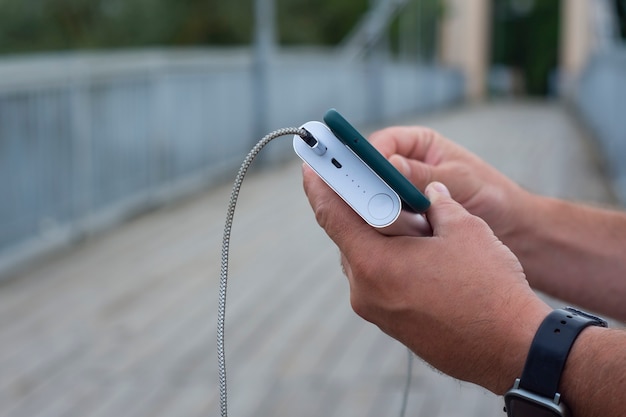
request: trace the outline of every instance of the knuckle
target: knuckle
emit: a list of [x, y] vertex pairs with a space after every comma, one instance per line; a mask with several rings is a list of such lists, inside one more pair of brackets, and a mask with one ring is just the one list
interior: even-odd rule
[[476, 216], [472, 215], [468, 213], [457, 213], [457, 215], [451, 220], [456, 223], [457, 230], [463, 230], [463, 235], [468, 236], [478, 236], [482, 235], [489, 229], [486, 223], [480, 218]]
[[367, 305], [362, 298], [358, 297], [353, 291], [350, 297], [350, 303], [353, 310], [358, 316], [362, 318], [367, 320], [368, 314], [368, 310]]
[[467, 228], [472, 232], [479, 233], [485, 233], [485, 231], [490, 230], [487, 224], [484, 220], [479, 217], [470, 214], [465, 216], [464, 223]]
[[379, 276], [381, 267], [380, 268], [381, 261], [375, 257], [367, 256], [357, 256], [350, 260], [351, 269], [353, 273], [360, 281], [365, 282], [375, 281], [377, 276]]
[[324, 228], [328, 222], [328, 214], [330, 211], [328, 207], [329, 203], [327, 200], [322, 200], [317, 202], [317, 203], [313, 209], [316, 220], [319, 225]]

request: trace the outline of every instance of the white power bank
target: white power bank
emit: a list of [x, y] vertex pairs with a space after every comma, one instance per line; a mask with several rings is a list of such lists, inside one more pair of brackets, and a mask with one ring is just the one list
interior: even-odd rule
[[337, 138], [325, 124], [315, 121], [310, 121], [301, 126], [312, 134], [319, 143], [314, 148], [304, 142], [300, 136], [294, 134], [293, 145], [296, 154], [316, 172], [318, 176], [340, 196], [346, 203], [370, 225], [378, 229], [381, 233], [389, 235], [402, 235], [423, 236], [432, 234], [430, 226], [425, 218], [420, 214], [403, 211], [400, 196], [366, 164]]

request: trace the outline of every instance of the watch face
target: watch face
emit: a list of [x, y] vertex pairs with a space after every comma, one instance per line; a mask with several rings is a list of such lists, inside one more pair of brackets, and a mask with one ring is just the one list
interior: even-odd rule
[[524, 398], [512, 398], [507, 405], [507, 411], [509, 416], [516, 417], [561, 417], [564, 415], [555, 409], [547, 408], [543, 404], [539, 404]]

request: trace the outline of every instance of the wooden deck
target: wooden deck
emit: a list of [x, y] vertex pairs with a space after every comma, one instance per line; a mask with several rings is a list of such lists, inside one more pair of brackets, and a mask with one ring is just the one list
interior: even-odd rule
[[[142, 216], [119, 228], [30, 266], [24, 271], [0, 283], [0, 416], [23, 417], [90, 416], [127, 417], [219, 416], [215, 331], [221, 236], [230, 186], [226, 186]], [[347, 285], [340, 270], [337, 250], [317, 225], [301, 189], [300, 163], [294, 161], [250, 176], [244, 183], [233, 230], [226, 333], [230, 416], [398, 416], [406, 373], [407, 350], [358, 317], [350, 310]], [[431, 125], [460, 142], [533, 191], [562, 197], [604, 203], [614, 202], [589, 140], [559, 104], [533, 103], [500, 103], [460, 109], [443, 114], [400, 122]], [[440, 375], [416, 358], [407, 416], [488, 417], [503, 416], [501, 399], [477, 387]]]

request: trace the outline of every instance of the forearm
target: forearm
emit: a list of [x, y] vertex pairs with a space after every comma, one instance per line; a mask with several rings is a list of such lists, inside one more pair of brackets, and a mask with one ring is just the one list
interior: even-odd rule
[[529, 281], [534, 288], [553, 296], [618, 319], [626, 320], [626, 268], [626, 214], [620, 212], [585, 206], [550, 198], [530, 195], [524, 208], [523, 223], [509, 236], [501, 236], [503, 240], [519, 258]]

